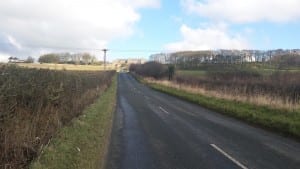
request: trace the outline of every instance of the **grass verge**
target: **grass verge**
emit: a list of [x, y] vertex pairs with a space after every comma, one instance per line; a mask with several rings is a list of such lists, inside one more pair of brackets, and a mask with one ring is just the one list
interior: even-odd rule
[[149, 83], [146, 82], [139, 77], [138, 80], [156, 90], [178, 97], [216, 111], [239, 119], [244, 121], [279, 133], [283, 135], [293, 137], [299, 140], [300, 138], [300, 112], [295, 112], [289, 111], [282, 109], [273, 109], [269, 107], [265, 106], [259, 106], [237, 101], [225, 100], [198, 94], [190, 93], [185, 91], [170, 87], [159, 84]]
[[70, 126], [65, 127], [53, 138], [48, 146], [44, 148], [44, 150], [37, 160], [32, 163], [30, 167], [32, 169], [90, 169], [103, 168], [106, 154], [108, 148], [113, 118], [113, 113], [115, 109], [117, 84], [116, 78], [115, 76], [112, 84], [102, 96], [93, 104], [84, 111], [83, 115], [76, 119], [74, 119]]

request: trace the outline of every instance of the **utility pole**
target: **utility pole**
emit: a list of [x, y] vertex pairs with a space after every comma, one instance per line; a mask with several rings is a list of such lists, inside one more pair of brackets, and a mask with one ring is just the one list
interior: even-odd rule
[[106, 70], [106, 54], [108, 50], [109, 49], [104, 49], [102, 50], [104, 53], [104, 70]]

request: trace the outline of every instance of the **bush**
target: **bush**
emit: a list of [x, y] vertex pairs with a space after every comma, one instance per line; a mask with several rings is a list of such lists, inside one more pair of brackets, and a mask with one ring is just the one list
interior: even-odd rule
[[6, 166], [9, 168], [23, 168], [38, 154], [41, 149], [52, 137], [59, 128], [67, 124], [75, 117], [81, 114], [82, 110], [88, 105], [92, 103], [111, 83], [114, 72], [81, 72], [57, 71], [42, 69], [29, 69], [12, 66], [2, 66], [0, 69], [0, 150], [0, 166]]
[[40, 56], [38, 60], [38, 62], [43, 63], [59, 63], [60, 61], [59, 56], [55, 54], [46, 54], [41, 56]]
[[168, 67], [164, 65], [157, 62], [148, 62], [144, 64], [134, 64], [130, 65], [129, 71], [134, 72], [142, 76], [151, 77], [152, 77], [156, 79], [163, 78], [168, 76]]
[[34, 58], [30, 56], [25, 60], [25, 63], [34, 63]]

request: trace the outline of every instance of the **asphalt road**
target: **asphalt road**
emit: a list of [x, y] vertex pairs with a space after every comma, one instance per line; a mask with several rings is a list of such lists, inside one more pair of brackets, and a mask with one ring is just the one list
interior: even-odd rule
[[114, 122], [111, 145], [106, 166], [107, 169], [236, 169], [240, 168], [263, 169], [300, 169], [300, 143], [249, 125], [234, 119], [179, 99], [153, 90], [139, 83], [131, 76], [125, 73], [119, 74], [118, 93], [118, 104]]

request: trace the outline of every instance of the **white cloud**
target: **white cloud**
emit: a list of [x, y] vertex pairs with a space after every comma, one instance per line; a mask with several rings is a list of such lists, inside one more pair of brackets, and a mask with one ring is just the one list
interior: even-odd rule
[[158, 0], [122, 0], [126, 3], [124, 4], [131, 4], [133, 6], [138, 8], [143, 7], [148, 7], [159, 8], [160, 6], [160, 1]]
[[[160, 5], [160, 0], [62, 0], [49, 0], [45, 1], [37, 0], [0, 0], [0, 51], [10, 46], [9, 50], [4, 51], [11, 53], [28, 55], [32, 53], [39, 53], [36, 48], [50, 47], [55, 49], [56, 47], [77, 48], [104, 48], [113, 39], [131, 36], [134, 32], [134, 24], [141, 19], [137, 9], [144, 8], [158, 8]], [[7, 43], [6, 46], [3, 47], [3, 43]]]
[[165, 47], [168, 50], [174, 51], [187, 50], [198, 50], [221, 49], [245, 49], [249, 47], [247, 41], [237, 34], [233, 35], [230, 35], [227, 30], [226, 26], [223, 24], [219, 24], [221, 25], [213, 26], [208, 26], [204, 28], [199, 28], [195, 29], [191, 28], [186, 25], [182, 25], [180, 29], [183, 39], [180, 41], [167, 44]]
[[0, 63], [3, 62], [8, 62], [8, 59], [10, 56], [6, 54], [0, 53]]
[[180, 0], [185, 9], [189, 12], [198, 14], [202, 16], [214, 19], [219, 21], [222, 20], [239, 23], [252, 22], [264, 21], [277, 22], [281, 22], [300, 21], [300, 9], [299, 11], [300, 4], [300, 0], [201, 0]]
[[9, 44], [10, 44], [16, 48], [20, 50], [21, 48], [22, 50], [22, 46], [17, 42], [15, 38], [9, 35], [7, 35], [7, 39]]

